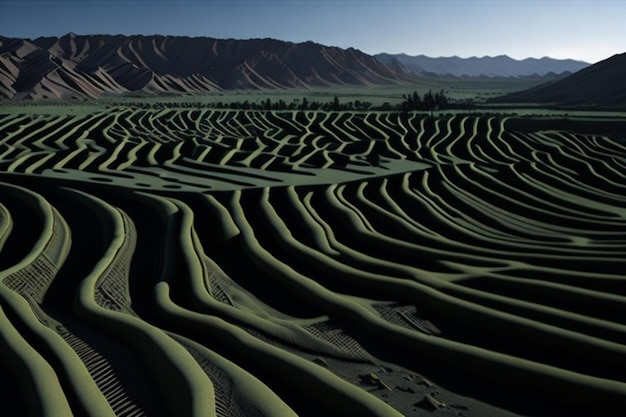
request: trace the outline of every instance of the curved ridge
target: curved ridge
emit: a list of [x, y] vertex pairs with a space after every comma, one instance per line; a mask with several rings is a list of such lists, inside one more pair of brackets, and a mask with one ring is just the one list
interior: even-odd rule
[[[626, 408], [625, 239], [626, 148], [605, 136], [558, 129], [515, 129], [520, 119], [455, 114], [434, 118], [419, 114], [296, 111], [292, 112], [110, 106], [107, 110], [64, 116], [29, 114], [0, 117], [0, 334], [0, 362], [18, 381], [19, 403], [33, 415], [172, 415], [256, 417], [330, 415], [424, 415], [436, 408], [469, 416], [521, 414], [547, 416], [568, 412], [612, 415]], [[87, 45], [63, 46], [73, 54], [82, 54]], [[132, 61], [133, 51], [125, 48], [122, 55]]]

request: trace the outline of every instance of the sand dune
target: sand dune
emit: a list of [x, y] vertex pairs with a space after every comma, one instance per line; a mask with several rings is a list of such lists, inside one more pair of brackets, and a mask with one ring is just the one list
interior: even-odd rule
[[127, 107], [80, 115], [0, 114], [0, 369], [13, 382], [0, 381], [0, 399], [9, 415], [45, 415], [334, 416], [459, 415], [464, 416], [553, 415], [617, 415], [626, 408], [626, 279], [626, 147], [608, 137], [563, 130], [516, 130], [510, 118], [459, 115], [433, 118], [417, 114], [331, 112], [278, 112], [174, 109], [150, 110]]

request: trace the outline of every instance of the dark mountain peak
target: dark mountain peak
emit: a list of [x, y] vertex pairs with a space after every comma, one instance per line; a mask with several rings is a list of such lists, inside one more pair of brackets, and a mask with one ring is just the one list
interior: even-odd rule
[[626, 109], [626, 80], [624, 76], [626, 72], [626, 53], [613, 55], [613, 56], [583, 69], [557, 81], [539, 86], [534, 88], [494, 99], [498, 102], [523, 103], [541, 103], [564, 107], [583, 107], [587, 108]]
[[624, 60], [626, 60], [626, 52], [624, 53], [615, 54], [608, 58], [602, 61], [598, 62], [598, 64], [605, 62], [605, 63], [610, 62], [611, 64], [612, 65], [618, 62], [620, 62]]

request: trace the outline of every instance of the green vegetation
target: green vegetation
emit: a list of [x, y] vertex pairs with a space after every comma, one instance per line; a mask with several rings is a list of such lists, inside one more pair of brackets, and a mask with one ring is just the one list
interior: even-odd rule
[[268, 99], [272, 106], [297, 109], [302, 105], [303, 99], [320, 106], [332, 103], [336, 95], [342, 104], [352, 103], [354, 110], [366, 110], [374, 108], [394, 109], [402, 103], [403, 96], [416, 90], [421, 96], [430, 91], [445, 91], [450, 102], [462, 106], [484, 103], [491, 98], [536, 86], [543, 80], [531, 78], [457, 78], [435, 77], [422, 79], [418, 85], [406, 84], [397, 84], [385, 86], [331, 87], [324, 88], [235, 90], [226, 92], [198, 95], [169, 95], [137, 96], [130, 95], [104, 96], [96, 100], [70, 100], [50, 99], [43, 101], [0, 101], [0, 113], [13, 113], [65, 115], [75, 114], [80, 116], [119, 106], [133, 106], [147, 108], [229, 108], [234, 102], [239, 110], [245, 102], [252, 108], [263, 109]]
[[443, 110], [453, 107], [446, 96], [443, 90], [442, 90], [433, 94], [430, 90], [421, 97], [419, 95], [416, 91], [407, 95], [403, 95], [403, 101], [400, 105], [400, 109], [405, 112], [419, 110], [430, 112], [432, 118], [434, 110]]
[[239, 96], [227, 101], [155, 101], [94, 104], [91, 110], [55, 114], [18, 107], [0, 113], [0, 359], [17, 382], [18, 400], [33, 415], [150, 415], [225, 416], [365, 415], [378, 416], [409, 415], [436, 408], [467, 415], [615, 415], [626, 407], [626, 325], [622, 316], [625, 308], [626, 153], [623, 116], [547, 114], [534, 116], [456, 109], [453, 94], [434, 86], [425, 90], [406, 89], [383, 111], [381, 102], [328, 90], [329, 95]]
[[[430, 90], [421, 97], [416, 91], [410, 94], [402, 96], [403, 100], [400, 104], [392, 105], [387, 102], [375, 107], [371, 102], [357, 100], [345, 102], [341, 102], [338, 96], [334, 95], [330, 101], [326, 102], [313, 101], [304, 96], [301, 100], [295, 99], [291, 103], [286, 103], [283, 99], [279, 99], [278, 102], [273, 102], [268, 98], [260, 103], [251, 103], [247, 100], [243, 102], [233, 102], [226, 104], [220, 101], [206, 105], [210, 108], [214, 108], [221, 109], [225, 108], [243, 110], [269, 110], [334, 111], [365, 111], [369, 110], [378, 111], [429, 111], [432, 117], [434, 110], [442, 110], [452, 108], [457, 108], [457, 106], [450, 102], [443, 90], [434, 93]], [[460, 108], [467, 108], [469, 103], [463, 102]]]

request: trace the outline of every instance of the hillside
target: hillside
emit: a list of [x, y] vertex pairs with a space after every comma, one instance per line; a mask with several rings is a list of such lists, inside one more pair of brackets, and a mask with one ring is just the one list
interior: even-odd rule
[[626, 109], [626, 81], [624, 77], [626, 70], [626, 52], [611, 57], [584, 69], [557, 82], [546, 84], [516, 93], [497, 98], [495, 101], [501, 102], [550, 104], [563, 107], [585, 107], [615, 109]]
[[529, 58], [522, 60], [516, 60], [505, 55], [493, 57], [486, 56], [482, 57], [461, 58], [456, 56], [435, 58], [422, 55], [414, 56], [403, 54], [379, 54], [374, 56], [381, 62], [399, 71], [404, 71], [411, 74], [422, 75], [429, 74], [434, 75], [464, 77], [521, 77], [537, 75], [542, 76], [550, 74], [561, 74], [565, 72], [575, 72], [590, 65], [584, 62], [572, 60], [559, 60], [546, 57], [542, 58]]
[[390, 84], [410, 77], [392, 70], [374, 58], [353, 48], [345, 49], [320, 45], [312, 42], [292, 43], [269, 39], [244, 40], [161, 36], [120, 36], [98, 35], [80, 36], [69, 34], [59, 38], [48, 37], [31, 40], [0, 37], [0, 98], [98, 97], [104, 94], [141, 93], [192, 93], [238, 89], [281, 88], [316, 86]]

